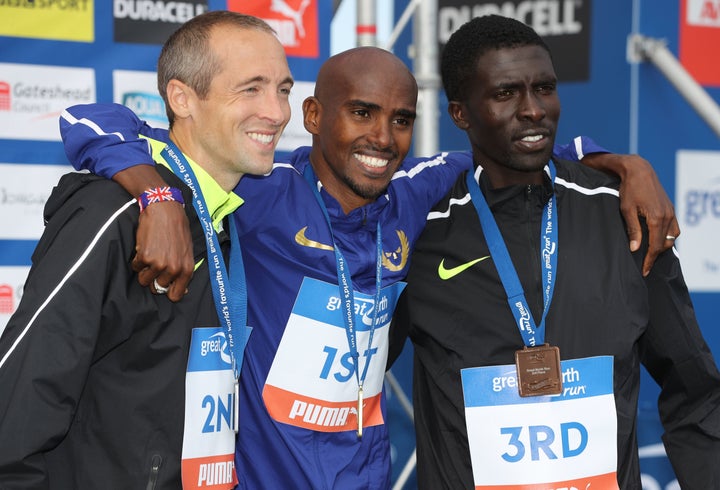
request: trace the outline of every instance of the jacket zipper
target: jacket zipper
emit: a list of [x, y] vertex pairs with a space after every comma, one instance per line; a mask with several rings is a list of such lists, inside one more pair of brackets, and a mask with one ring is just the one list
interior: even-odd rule
[[162, 457], [158, 454], [152, 455], [150, 474], [146, 490], [154, 490], [157, 484], [159, 474], [159, 470], [162, 462]]

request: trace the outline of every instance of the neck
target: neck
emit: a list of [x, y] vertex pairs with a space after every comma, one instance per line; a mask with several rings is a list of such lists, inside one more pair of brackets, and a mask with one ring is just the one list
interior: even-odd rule
[[482, 160], [474, 157], [474, 164], [483, 168], [483, 174], [485, 174], [492, 189], [507, 187], [515, 185], [541, 185], [543, 182], [544, 167], [538, 170], [527, 170], [514, 168], [509, 165], [500, 165], [488, 160]]
[[189, 130], [182, 125], [173, 125], [169, 133], [169, 137], [181, 151], [195, 163], [206, 171], [220, 186], [225, 191], [229, 193], [236, 187], [243, 174], [234, 171], [229, 168], [229, 164], [222, 162], [218, 162], [205, 151], [203, 147], [193, 136], [193, 132]]
[[322, 184], [325, 191], [335, 199], [340, 205], [344, 213], [347, 214], [358, 208], [373, 202], [373, 200], [362, 197], [358, 195], [347, 185], [340, 180], [327, 165], [317, 165], [311, 152], [310, 159], [310, 163], [317, 178]]

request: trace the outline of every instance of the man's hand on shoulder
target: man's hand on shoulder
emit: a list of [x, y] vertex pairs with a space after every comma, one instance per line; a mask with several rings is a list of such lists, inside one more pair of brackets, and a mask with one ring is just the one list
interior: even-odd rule
[[[132, 267], [138, 274], [138, 280], [140, 284], [151, 289], [154, 293], [158, 293], [157, 286], [167, 289], [167, 297], [172, 301], [179, 301], [185, 295], [194, 270], [194, 261], [191, 235], [187, 216], [181, 203], [174, 201], [160, 201], [147, 206], [140, 215], [136, 237], [136, 255], [133, 260]], [[134, 196], [138, 196], [150, 188], [168, 186], [153, 165], [136, 165], [114, 175], [113, 179]]]
[[155, 290], [155, 284], [168, 288], [167, 297], [172, 301], [179, 301], [185, 294], [194, 270], [194, 261], [191, 236], [187, 216], [181, 204], [173, 201], [153, 203], [145, 209], [140, 215], [136, 239], [136, 254], [131, 266], [138, 274], [138, 280], [140, 284]]
[[623, 155], [608, 153], [594, 153], [585, 156], [582, 160], [584, 164], [600, 170], [613, 172], [621, 178], [620, 195], [620, 206], [626, 225], [632, 251], [638, 250], [642, 240], [642, 230], [638, 216], [644, 217], [647, 223], [649, 234], [648, 250], [643, 263], [643, 275], [648, 275], [658, 255], [674, 245], [674, 239], [681, 235], [672, 202], [667, 195], [650, 163], [639, 155]]

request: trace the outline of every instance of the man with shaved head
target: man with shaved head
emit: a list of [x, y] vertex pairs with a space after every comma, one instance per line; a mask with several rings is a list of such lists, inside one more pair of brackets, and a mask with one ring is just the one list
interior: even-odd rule
[[[312, 136], [312, 147], [299, 148], [264, 177], [245, 176], [235, 190], [245, 202], [234, 214], [247, 278], [248, 323], [253, 330], [246, 348], [239, 388], [240, 404], [236, 465], [240, 488], [347, 489], [382, 489], [390, 487], [390, 450], [382, 385], [387, 359], [389, 322], [404, 284], [411, 247], [425, 225], [427, 212], [471, 162], [469, 154], [443, 154], [430, 158], [405, 160], [410, 147], [417, 100], [417, 84], [407, 67], [390, 52], [363, 46], [331, 57], [320, 70], [314, 95], [303, 102], [303, 123]], [[125, 179], [135, 171], [131, 164], [150, 161], [141, 136], [166, 137], [163, 131], [150, 128], [123, 106], [101, 113], [96, 106], [78, 106], [68, 109], [76, 122], [61, 120], [61, 128], [70, 160], [110, 178], [119, 171]], [[166, 257], [143, 256], [150, 272], [144, 279], [166, 287], [180, 279], [179, 268], [168, 270]], [[167, 229], [144, 231], [159, 242]], [[92, 121], [104, 134], [89, 129], [83, 121]]]
[[[373, 201], [384, 194], [392, 176], [408, 152], [411, 141], [417, 94], [417, 85], [413, 76], [400, 60], [387, 52], [372, 48], [360, 48], [348, 51], [330, 59], [319, 71], [315, 94], [304, 101], [303, 108], [306, 129], [312, 134], [313, 143], [310, 156], [316, 174], [328, 193], [337, 199], [346, 213]], [[358, 84], [357, 66], [374, 66], [373, 74], [362, 85]], [[374, 114], [384, 109], [377, 101], [385, 101], [393, 107], [385, 120], [373, 121]], [[378, 128], [368, 136], [365, 128], [371, 124], [379, 124]]]

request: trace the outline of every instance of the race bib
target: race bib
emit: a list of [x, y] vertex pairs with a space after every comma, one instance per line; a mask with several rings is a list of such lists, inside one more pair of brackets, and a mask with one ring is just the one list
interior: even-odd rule
[[[320, 432], [334, 432], [357, 430], [358, 418], [358, 383], [342, 316], [343, 310], [337, 285], [305, 277], [286, 326], [263, 390], [263, 398], [268, 411], [275, 421]], [[381, 290], [380, 305], [375, 305], [373, 296], [355, 292], [354, 311], [360, 374], [367, 370], [363, 391], [363, 427], [384, 424], [380, 403], [388, 349], [388, 328], [399, 296], [406, 284], [399, 282]], [[368, 344], [374, 308], [378, 308], [376, 324], [371, 346]]]
[[617, 463], [617, 423], [613, 387], [613, 358], [607, 356], [561, 361], [563, 392], [557, 396], [519, 397], [515, 365], [482, 367], [461, 370], [467, 428], [475, 488], [487, 490], [584, 490], [588, 488], [618, 489], [616, 477]]
[[193, 328], [186, 380], [185, 422], [182, 457], [182, 475], [183, 489], [232, 489], [238, 482], [234, 467], [235, 440], [234, 423], [234, 377], [226, 337], [223, 328]]

